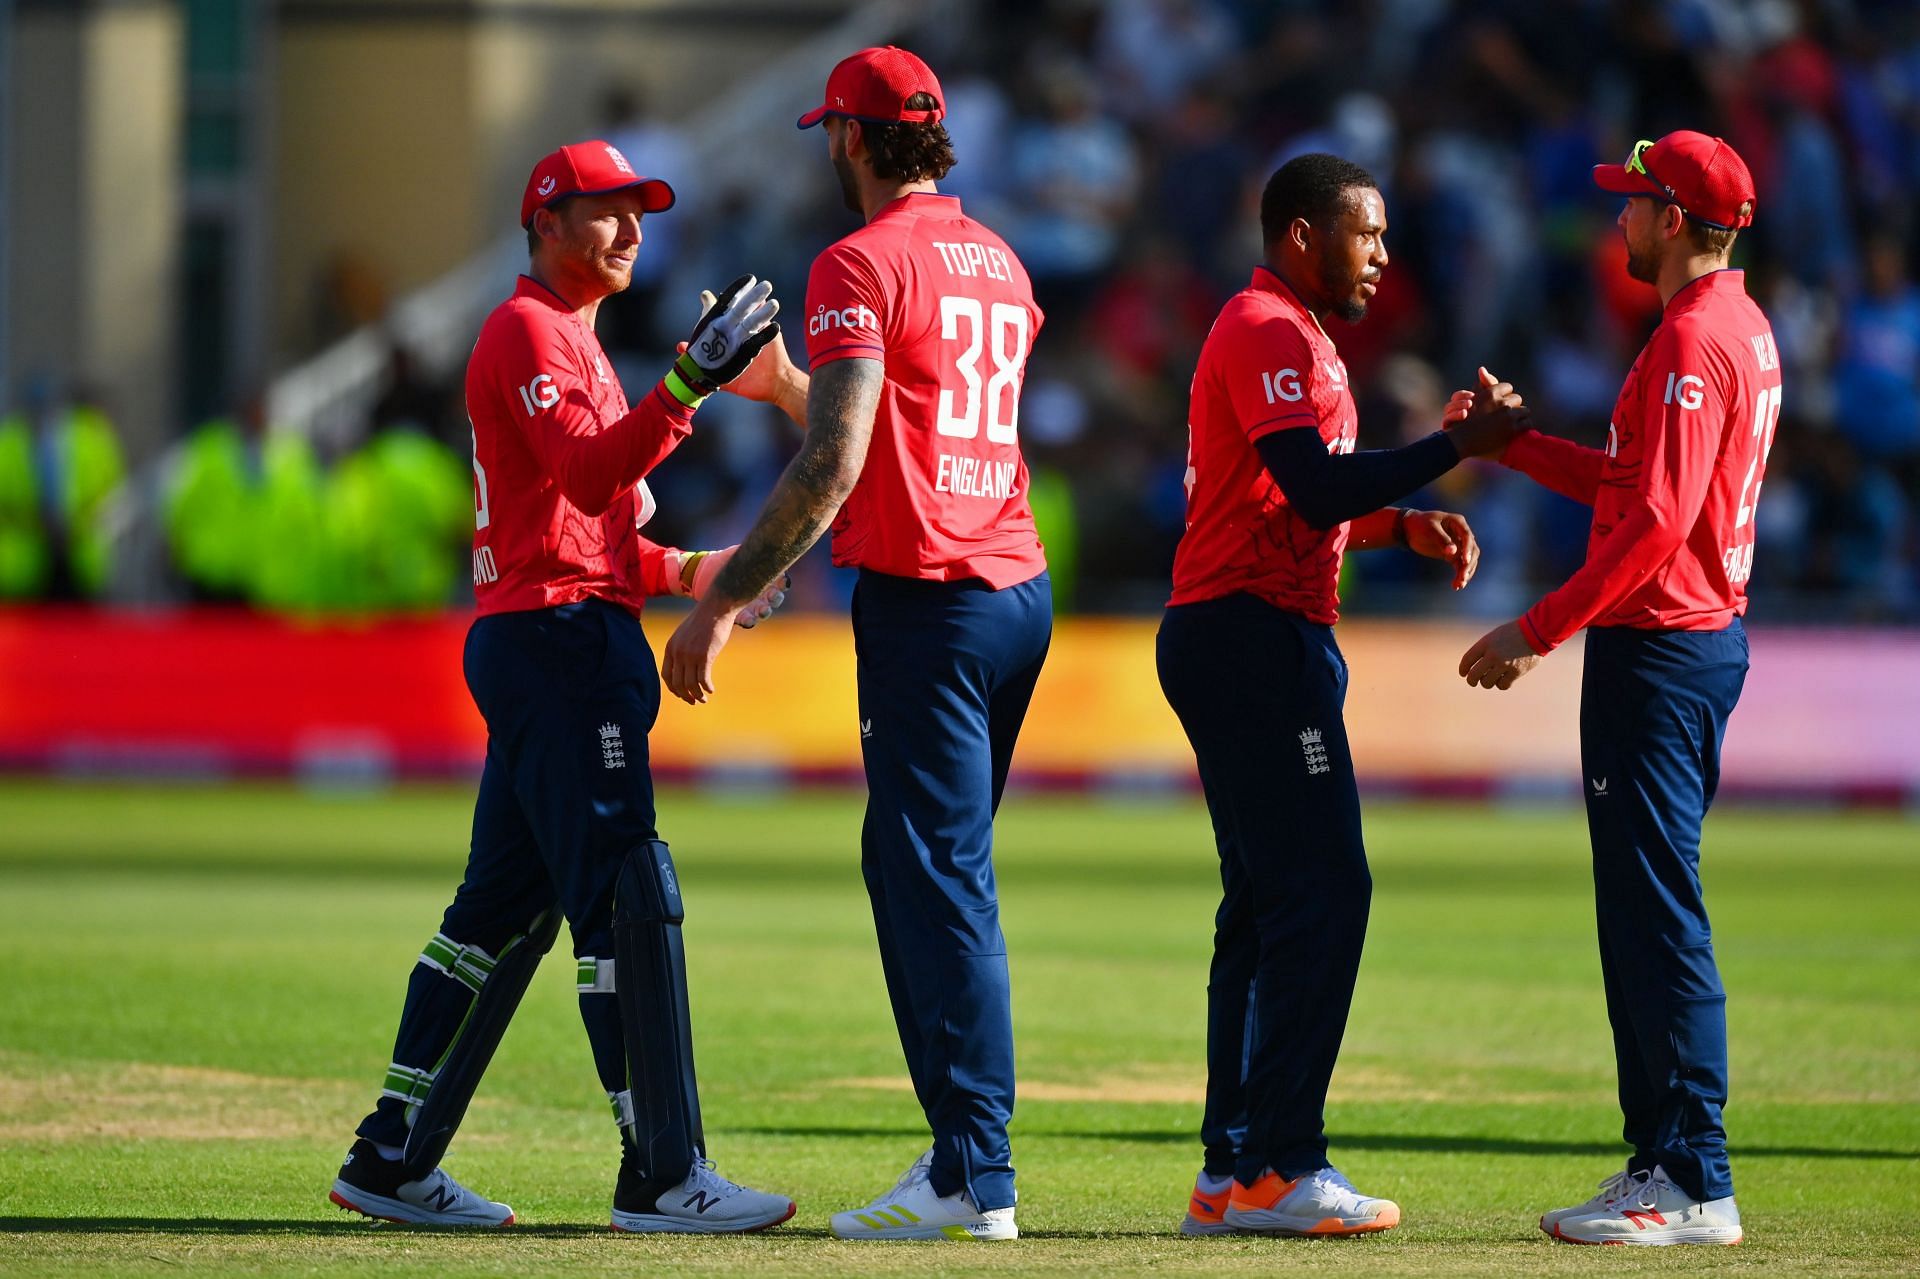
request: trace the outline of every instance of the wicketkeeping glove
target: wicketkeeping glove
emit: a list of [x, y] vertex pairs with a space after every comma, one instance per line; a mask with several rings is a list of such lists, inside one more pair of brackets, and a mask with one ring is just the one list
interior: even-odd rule
[[[677, 569], [670, 578], [676, 593], [700, 600], [738, 548], [737, 544], [717, 551], [683, 552]], [[785, 602], [785, 590], [791, 583], [790, 574], [783, 573], [759, 596], [742, 607], [735, 617], [735, 625], [748, 630], [768, 617]]]
[[780, 330], [774, 319], [780, 306], [772, 297], [772, 284], [749, 274], [733, 280], [698, 320], [685, 352], [681, 353], [665, 379], [671, 393], [690, 406], [740, 375], [767, 344], [778, 337]]

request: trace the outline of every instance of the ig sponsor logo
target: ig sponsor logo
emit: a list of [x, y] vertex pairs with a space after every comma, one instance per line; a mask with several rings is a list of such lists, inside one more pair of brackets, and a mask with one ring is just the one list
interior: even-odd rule
[[1696, 410], [1703, 404], [1704, 379], [1691, 374], [1679, 374], [1670, 372], [1666, 383], [1664, 403], [1670, 406], [1677, 403], [1683, 410]]
[[1304, 398], [1300, 372], [1292, 368], [1286, 368], [1275, 372], [1265, 372], [1261, 374], [1266, 403], [1272, 404], [1278, 401], [1297, 402]]

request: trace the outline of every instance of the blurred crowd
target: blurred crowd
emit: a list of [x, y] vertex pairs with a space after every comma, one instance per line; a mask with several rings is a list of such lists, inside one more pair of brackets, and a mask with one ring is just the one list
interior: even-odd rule
[[[1145, 611], [1161, 604], [1182, 523], [1186, 393], [1198, 347], [1218, 307], [1258, 262], [1257, 194], [1274, 167], [1303, 151], [1332, 150], [1370, 169], [1386, 195], [1392, 263], [1366, 320], [1333, 330], [1360, 398], [1361, 447], [1388, 447], [1434, 429], [1446, 396], [1484, 365], [1519, 386], [1544, 429], [1599, 444], [1621, 379], [1660, 314], [1657, 294], [1626, 277], [1613, 200], [1592, 189], [1588, 168], [1676, 127], [1724, 135], [1750, 163], [1760, 194], [1734, 258], [1773, 323], [1786, 367], [1786, 401], [1759, 504], [1753, 616], [1806, 622], [1920, 619], [1920, 93], [1920, 7], [1909, 0], [1281, 0], [983, 0], [970, 22], [904, 36], [942, 75], [958, 166], [941, 186], [1014, 244], [1049, 318], [1030, 362], [1019, 425], [1061, 607], [1083, 611]], [[169, 574], [191, 595], [299, 609], [430, 607], [464, 598], [472, 498], [457, 369], [426, 371], [397, 350], [364, 446], [324, 462], [293, 437], [222, 422], [195, 428], [161, 485]], [[633, 290], [602, 308], [600, 334], [632, 397], [653, 381], [695, 317], [697, 290], [749, 269], [774, 279], [792, 316], [813, 254], [852, 228], [814, 133], [785, 146], [756, 190], [703, 191], [694, 142], [625, 85], [607, 93], [602, 129], [643, 171], [674, 179], [681, 204], [647, 222]], [[0, 421], [0, 596], [96, 593], [108, 575], [94, 529], [121, 467], [106, 414], [79, 402]], [[1475, 589], [1452, 598], [1431, 565], [1389, 553], [1349, 556], [1348, 611], [1514, 613], [1581, 562], [1589, 512], [1490, 464], [1462, 466], [1413, 502], [1467, 512], [1487, 552]], [[744, 529], [796, 443], [791, 426], [762, 408], [718, 395], [701, 412], [702, 429], [656, 473], [656, 540], [690, 547], [726, 544]], [[816, 551], [797, 573], [800, 602], [832, 607], [848, 587]], [[232, 545], [285, 546], [277, 583], [242, 579]]]
[[[1808, 620], [1911, 620], [1920, 615], [1920, 257], [1920, 4], [1767, 0], [1294, 0], [987, 0], [965, 28], [923, 32], [913, 42], [942, 75], [958, 166], [942, 185], [1017, 248], [1049, 318], [1030, 363], [1019, 428], [1062, 603], [1086, 611], [1137, 611], [1160, 605], [1182, 523], [1186, 393], [1198, 347], [1218, 307], [1258, 262], [1257, 194], [1274, 167], [1307, 150], [1332, 150], [1370, 169], [1386, 194], [1392, 263], [1366, 320], [1332, 331], [1358, 388], [1363, 447], [1387, 447], [1434, 429], [1447, 395], [1485, 365], [1519, 385], [1544, 428], [1597, 445], [1629, 364], [1660, 316], [1656, 292], [1626, 277], [1615, 201], [1591, 187], [1590, 166], [1624, 158], [1635, 140], [1686, 127], [1726, 136], [1753, 167], [1760, 194], [1756, 226], [1741, 236], [1735, 259], [1774, 324], [1786, 364], [1786, 406], [1766, 475], [1753, 588], [1755, 615]], [[1414, 500], [1468, 512], [1488, 550], [1476, 588], [1450, 599], [1429, 566], [1392, 553], [1348, 557], [1350, 610], [1517, 612], [1583, 558], [1590, 513], [1492, 465], [1468, 464]], [[795, 147], [819, 182], [813, 202], [771, 226], [746, 193], [697, 220], [715, 234], [674, 249], [690, 280], [664, 288], [655, 349], [689, 321], [692, 277], [726, 278], [746, 264], [774, 277], [794, 308], [811, 254], [850, 228], [815, 145]], [[707, 439], [669, 462], [661, 519], [709, 540], [737, 535], [792, 445], [773, 421]], [[689, 142], [650, 122], [630, 134], [643, 156], [650, 138]]]

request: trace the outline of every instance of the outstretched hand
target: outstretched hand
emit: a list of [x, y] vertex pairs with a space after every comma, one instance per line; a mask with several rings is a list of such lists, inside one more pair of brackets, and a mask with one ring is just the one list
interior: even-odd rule
[[[740, 374], [723, 385], [725, 391], [753, 401], [772, 404], [783, 411], [798, 424], [804, 426], [807, 378], [792, 361], [783, 339], [776, 334], [765, 343]], [[709, 289], [700, 292], [700, 314], [703, 318], [715, 305], [716, 297]], [[676, 348], [676, 355], [685, 354], [689, 344], [681, 341]]]
[[1499, 380], [1482, 365], [1478, 371], [1479, 385], [1477, 389], [1456, 391], [1450, 399], [1443, 420], [1443, 427], [1449, 432], [1461, 457], [1487, 457], [1498, 460], [1514, 438], [1530, 426], [1529, 415], [1522, 398], [1509, 383]]
[[710, 599], [699, 602], [674, 631], [662, 653], [661, 674], [663, 684], [673, 695], [690, 704], [705, 703], [714, 692], [713, 669], [734, 628], [733, 611], [718, 609]]
[[1454, 565], [1453, 590], [1463, 589], [1474, 576], [1480, 556], [1480, 548], [1465, 516], [1451, 511], [1408, 511], [1403, 523], [1409, 549], [1425, 557], [1448, 561]]
[[1459, 672], [1471, 686], [1505, 690], [1544, 660], [1527, 641], [1517, 622], [1508, 622], [1485, 634], [1466, 651], [1459, 664]]

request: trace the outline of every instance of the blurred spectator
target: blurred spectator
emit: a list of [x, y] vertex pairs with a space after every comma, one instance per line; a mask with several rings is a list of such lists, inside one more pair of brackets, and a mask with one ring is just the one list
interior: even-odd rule
[[[618, 365], [630, 354], [663, 350], [691, 323], [682, 321], [670, 302], [663, 304], [663, 290], [672, 266], [703, 206], [711, 200], [711, 193], [703, 189], [691, 145], [680, 127], [652, 115], [643, 89], [629, 83], [609, 89], [603, 97], [601, 115], [604, 138], [624, 155], [637, 175], [663, 177], [675, 191], [673, 208], [644, 219], [641, 248], [634, 261], [630, 288], [604, 301], [595, 324], [604, 349]], [[672, 337], [662, 338], [661, 326], [673, 329]]]
[[416, 430], [462, 452], [470, 447], [469, 430], [463, 406], [456, 398], [456, 390], [448, 381], [430, 376], [413, 351], [396, 342], [391, 349], [384, 387], [370, 413], [371, 422], [380, 429], [405, 428]]
[[1837, 425], [1864, 457], [1872, 462], [1904, 464], [1920, 459], [1920, 289], [1909, 275], [1905, 253], [1897, 238], [1881, 233], [1868, 242], [1865, 258], [1864, 291], [1846, 308], [1835, 370]]
[[109, 580], [110, 541], [103, 523], [107, 504], [125, 477], [124, 455], [114, 425], [95, 398], [83, 391], [70, 404], [39, 404], [36, 410], [0, 417], [0, 599], [74, 600], [100, 598]]
[[1037, 300], [1047, 314], [1061, 318], [1078, 307], [1114, 258], [1121, 239], [1123, 219], [1132, 209], [1139, 173], [1132, 140], [1123, 125], [1098, 113], [1095, 89], [1083, 69], [1067, 62], [1049, 67], [1041, 77], [1044, 117], [1021, 124], [1011, 150], [1014, 196], [1022, 208], [1008, 238], [1031, 274]]
[[162, 485], [162, 522], [175, 568], [192, 599], [203, 602], [239, 602], [245, 598], [256, 551], [255, 536], [258, 526], [258, 418], [248, 413], [244, 425], [227, 418], [211, 420], [194, 428], [181, 443]]
[[1098, 44], [1098, 65], [1106, 105], [1121, 118], [1143, 123], [1171, 111], [1190, 88], [1212, 77], [1236, 51], [1236, 32], [1224, 11], [1211, 0], [1114, 0], [1105, 7]]

